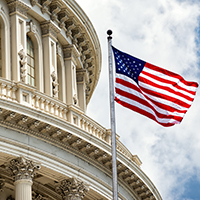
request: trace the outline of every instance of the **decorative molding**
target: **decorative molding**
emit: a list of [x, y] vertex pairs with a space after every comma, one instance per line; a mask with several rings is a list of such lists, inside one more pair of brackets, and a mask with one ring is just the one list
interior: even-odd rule
[[89, 80], [89, 75], [87, 70], [85, 69], [80, 69], [82, 70], [77, 70], [76, 73], [77, 83], [80, 84], [84, 84], [88, 82]]
[[7, 168], [8, 169], [10, 170], [12, 174], [15, 181], [24, 179], [28, 179], [32, 180], [35, 174], [35, 171], [40, 169], [40, 165], [39, 164], [32, 162], [34, 161], [29, 160], [24, 157], [19, 157], [15, 159], [13, 159], [8, 163], [5, 164]]
[[7, 0], [8, 8], [9, 6], [9, 12], [11, 16], [13, 14], [16, 13], [23, 15], [26, 19], [27, 17], [27, 13], [29, 9], [30, 11], [31, 7], [26, 4], [22, 1], [18, 0]]
[[81, 31], [82, 30], [78, 30], [81, 28], [77, 28], [72, 31], [72, 36], [73, 38], [72, 43], [78, 48], [79, 47], [78, 44], [78, 38], [80, 38], [82, 36]]
[[74, 60], [72, 61], [76, 63], [76, 59], [80, 56], [80, 54], [76, 47], [73, 45], [66, 45], [68, 46], [64, 46], [63, 49], [63, 53], [64, 59], [69, 59]]
[[5, 14], [5, 11], [2, 5], [0, 3], [0, 13], [4, 12]]
[[52, 1], [53, 0], [42, 0], [41, 3], [42, 5], [41, 10], [43, 14], [46, 13], [48, 13], [49, 6]]
[[61, 5], [62, 7], [61, 3], [58, 2], [60, 1], [56, 1], [52, 3], [51, 2], [50, 8], [51, 16], [51, 20], [56, 21], [58, 17], [57, 15], [61, 10]]
[[54, 40], [58, 40], [56, 39], [57, 37], [57, 35], [61, 30], [56, 24], [51, 21], [45, 21], [45, 22], [41, 24], [42, 35], [43, 37], [48, 36], [54, 37], [53, 38]]
[[35, 6], [38, 2], [38, 0], [30, 0], [32, 6]]
[[61, 182], [60, 186], [56, 188], [56, 191], [64, 198], [62, 199], [71, 200], [79, 200], [83, 199], [86, 194], [89, 190], [89, 186], [83, 182], [75, 178], [71, 178], [71, 179], [61, 181]]
[[59, 25], [60, 28], [65, 28], [65, 23], [69, 18], [67, 13], [65, 9], [64, 10], [60, 10], [62, 11], [58, 14], [58, 18], [60, 22]]
[[74, 30], [76, 26], [75, 23], [75, 21], [73, 19], [69, 19], [66, 24], [66, 28], [67, 32], [66, 30], [66, 36], [72, 39], [73, 39], [72, 32], [73, 28]]

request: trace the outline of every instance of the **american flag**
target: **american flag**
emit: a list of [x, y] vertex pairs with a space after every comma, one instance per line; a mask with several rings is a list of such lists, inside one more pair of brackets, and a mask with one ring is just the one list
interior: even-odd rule
[[116, 49], [117, 48], [112, 47], [114, 55], [116, 66], [115, 101], [122, 105], [147, 117], [154, 120], [163, 126], [167, 127], [172, 126], [181, 122], [185, 114], [193, 102], [198, 85], [198, 83], [185, 81], [180, 75], [156, 66], [129, 55]]

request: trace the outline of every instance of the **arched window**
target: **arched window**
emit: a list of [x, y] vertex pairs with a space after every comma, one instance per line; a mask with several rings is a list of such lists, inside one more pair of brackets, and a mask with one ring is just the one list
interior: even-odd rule
[[27, 83], [32, 86], [35, 86], [35, 64], [34, 49], [33, 43], [30, 37], [27, 34]]

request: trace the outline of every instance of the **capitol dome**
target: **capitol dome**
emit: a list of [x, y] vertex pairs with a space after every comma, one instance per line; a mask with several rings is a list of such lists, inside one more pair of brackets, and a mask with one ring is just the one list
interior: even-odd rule
[[[86, 109], [97, 84], [101, 69], [101, 49], [98, 37], [91, 22], [75, 0], [0, 0], [0, 126], [0, 200], [108, 200], [112, 199], [112, 170], [111, 147], [111, 131], [107, 129], [86, 115]], [[117, 162], [118, 184], [118, 195], [120, 200], [162, 200], [161, 196], [151, 181], [140, 168], [141, 162], [138, 156], [134, 155], [122, 144], [117, 135]]]

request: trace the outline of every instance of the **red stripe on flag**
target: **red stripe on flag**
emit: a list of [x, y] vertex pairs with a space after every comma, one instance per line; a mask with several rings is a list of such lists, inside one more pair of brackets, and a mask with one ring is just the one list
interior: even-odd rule
[[195, 82], [185, 81], [182, 76], [179, 75], [175, 73], [159, 67], [151, 64], [150, 63], [146, 63], [145, 66], [146, 67], [147, 67], [155, 71], [157, 71], [162, 73], [168, 76], [179, 79], [179, 80], [187, 86], [189, 86], [198, 87], [198, 83]]
[[[164, 83], [169, 84], [175, 88], [181, 91], [181, 90], [189, 93], [193, 95], [195, 95], [195, 92], [193, 91], [191, 91], [185, 88], [180, 86], [179, 84], [178, 86], [178, 83], [173, 81], [167, 80], [158, 76], [154, 75], [144, 71], [141, 72], [141, 73], [152, 78], [156, 80]], [[175, 92], [174, 90], [173, 94]]]
[[[119, 83], [136, 91], [144, 95], [148, 100], [152, 101], [152, 99], [150, 98], [142, 92], [142, 90], [147, 93], [154, 96], [167, 100], [171, 102], [173, 102], [177, 104], [186, 108], [188, 108], [191, 106], [189, 105], [184, 102], [183, 102], [178, 99], [172, 98], [169, 96], [157, 93], [153, 91], [150, 91], [140, 87], [136, 87], [135, 85], [131, 84], [128, 82], [122, 79], [118, 78], [116, 78], [116, 83]], [[162, 105], [164, 104], [159, 104]], [[163, 108], [162, 106], [161, 108]], [[179, 111], [178, 109], [177, 111]], [[173, 107], [172, 108], [173, 110]]]
[[[157, 87], [158, 88], [166, 91], [176, 95], [185, 99], [192, 102], [194, 98], [192, 98], [180, 92], [175, 91], [169, 87], [160, 85], [155, 83], [151, 81], [146, 78], [139, 76], [139, 82], [142, 82], [149, 85], [154, 87], [156, 91]], [[140, 87], [141, 87], [141, 86], [139, 83]]]
[[143, 92], [146, 93], [148, 93], [144, 95], [148, 95], [147, 94], [151, 95], [155, 97], [161, 98], [174, 103], [178, 105], [188, 109], [191, 105], [188, 104], [184, 102], [177, 98], [172, 97], [158, 92], [154, 91], [144, 88], [142, 88], [140, 87]]
[[161, 123], [157, 121], [156, 117], [152, 114], [149, 113], [142, 109], [140, 109], [140, 108], [133, 105], [127, 104], [129, 103], [124, 102], [119, 99], [115, 97], [115, 101], [123, 106], [128, 108], [145, 116], [151, 119], [152, 119], [158, 123], [165, 127], [169, 127], [174, 125], [176, 123], [168, 123], [170, 122], [166, 123]]
[[166, 114], [159, 113], [149, 102], [144, 99], [143, 99], [139, 97], [134, 94], [129, 93], [118, 88], [115, 88], [116, 93], [127, 98], [135, 101], [141, 103], [139, 104], [145, 105], [145, 106], [150, 108], [155, 114], [158, 118], [174, 119], [178, 121], [181, 121], [182, 119], [182, 117], [171, 115], [170, 115], [168, 110], [165, 110]]

